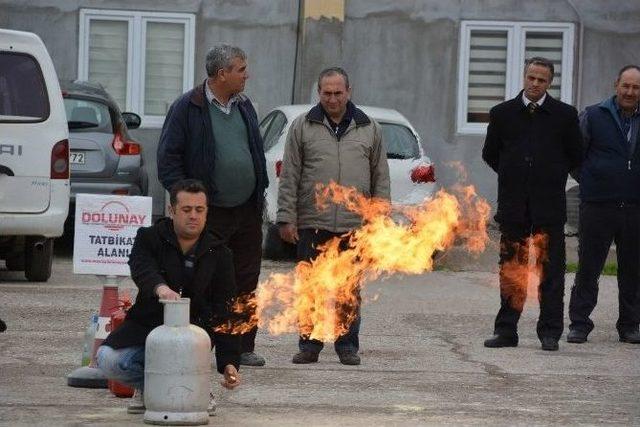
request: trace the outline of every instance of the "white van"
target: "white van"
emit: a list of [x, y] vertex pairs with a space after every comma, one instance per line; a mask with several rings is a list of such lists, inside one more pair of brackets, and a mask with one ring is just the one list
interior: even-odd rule
[[0, 259], [4, 259], [8, 270], [24, 270], [26, 278], [31, 281], [47, 281], [50, 276], [53, 256], [53, 239], [62, 235], [64, 223], [68, 213], [70, 188], [68, 128], [62, 96], [54, 66], [43, 42], [38, 36], [32, 33], [0, 29]]

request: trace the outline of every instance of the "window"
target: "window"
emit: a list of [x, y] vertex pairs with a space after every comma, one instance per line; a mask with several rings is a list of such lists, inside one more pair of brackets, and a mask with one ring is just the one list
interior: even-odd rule
[[387, 151], [387, 159], [415, 159], [420, 157], [420, 154], [418, 142], [415, 136], [410, 129], [405, 126], [387, 123], [380, 123], [382, 128], [383, 136]]
[[259, 126], [259, 130], [260, 134], [264, 141], [265, 135], [266, 137], [266, 132], [269, 127], [275, 116], [275, 112], [273, 112], [266, 117], [262, 120]]
[[82, 9], [80, 13], [80, 32], [78, 78], [102, 84], [116, 101], [121, 110], [137, 112], [142, 118], [142, 125], [148, 127], [162, 126], [166, 112], [173, 101], [184, 92], [192, 88], [194, 79], [195, 17], [191, 14]]
[[275, 145], [278, 141], [283, 129], [287, 122], [286, 117], [282, 112], [277, 111], [272, 113], [266, 118], [263, 121], [260, 126], [260, 131], [263, 138], [264, 150], [266, 152]]
[[549, 90], [550, 95], [567, 103], [572, 103], [572, 84], [574, 37], [574, 25], [570, 23], [496, 22], [467, 21], [462, 23], [460, 42], [457, 130], [460, 133], [482, 133], [486, 132], [490, 109], [495, 105], [517, 95], [522, 88], [525, 59], [535, 56], [546, 57], [554, 63], [554, 79]]
[[27, 54], [8, 52], [0, 52], [0, 122], [40, 122], [46, 120], [49, 116], [49, 103], [48, 94], [43, 75], [39, 65], [33, 57]]
[[79, 132], [85, 131], [90, 132], [94, 132], [99, 131], [103, 132], [114, 133], [114, 129], [112, 123], [111, 114], [107, 106], [98, 102], [75, 98], [65, 97], [64, 104], [69, 128]]

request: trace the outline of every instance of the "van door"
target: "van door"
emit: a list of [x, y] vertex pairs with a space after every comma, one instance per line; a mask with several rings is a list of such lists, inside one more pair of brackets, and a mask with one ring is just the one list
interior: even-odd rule
[[43, 74], [37, 60], [31, 55], [13, 51], [0, 50], [0, 116], [0, 213], [37, 213], [46, 211], [50, 203], [52, 159], [51, 152], [58, 136], [47, 132], [46, 123], [50, 116], [49, 96]]

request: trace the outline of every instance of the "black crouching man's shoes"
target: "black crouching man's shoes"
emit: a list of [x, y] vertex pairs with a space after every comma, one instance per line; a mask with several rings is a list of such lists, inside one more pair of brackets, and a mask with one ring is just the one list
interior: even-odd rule
[[570, 343], [585, 343], [587, 340], [587, 336], [588, 334], [584, 332], [579, 330], [574, 329], [569, 331], [567, 335], [567, 342]]
[[266, 362], [264, 358], [254, 352], [242, 352], [240, 358], [240, 365], [251, 366], [264, 366]]
[[541, 340], [541, 346], [542, 350], [549, 351], [557, 351], [559, 348], [558, 339], [551, 337], [542, 337]]
[[640, 344], [640, 332], [636, 331], [629, 331], [627, 332], [621, 332], [619, 338], [620, 342], [630, 343], [635, 344]]
[[517, 347], [518, 343], [518, 336], [511, 336], [495, 335], [490, 338], [484, 341], [484, 346], [490, 348], [513, 347]]

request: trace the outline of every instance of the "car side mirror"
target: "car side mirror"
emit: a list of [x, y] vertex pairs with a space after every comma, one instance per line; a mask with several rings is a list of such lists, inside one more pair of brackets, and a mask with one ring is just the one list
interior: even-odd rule
[[136, 129], [140, 127], [141, 123], [141, 118], [138, 114], [130, 112], [122, 112], [122, 117], [128, 129]]

